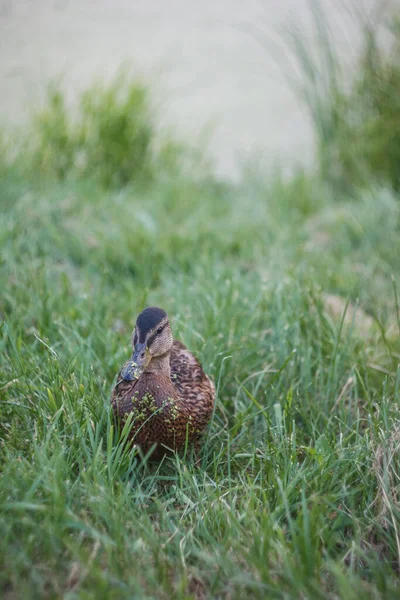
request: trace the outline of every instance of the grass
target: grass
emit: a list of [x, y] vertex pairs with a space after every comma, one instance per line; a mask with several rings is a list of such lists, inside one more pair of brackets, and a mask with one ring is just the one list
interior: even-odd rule
[[[397, 499], [399, 403], [399, 345], [391, 274], [398, 276], [400, 205], [392, 192], [376, 190], [333, 211], [327, 196], [324, 209], [306, 215], [287, 209], [287, 220], [281, 220], [279, 185], [230, 188], [183, 181], [136, 195], [133, 188], [118, 193], [92, 192], [66, 184], [29, 186], [9, 180], [2, 195], [2, 311], [1, 454], [1, 583], [4, 597], [150, 597], [284, 597], [357, 596], [361, 587], [366, 597], [392, 597], [397, 589], [398, 548]], [[172, 318], [175, 334], [197, 353], [218, 386], [217, 408], [199, 466], [178, 456], [160, 466], [140, 465], [137, 458], [119, 444], [107, 401], [114, 376], [128, 354], [130, 333], [136, 312], [150, 302], [166, 307]], [[343, 324], [326, 310], [323, 292], [341, 294], [343, 313], [347, 298], [361, 298], [376, 319], [366, 332], [354, 318]], [[289, 186], [284, 203], [296, 205], [296, 194]]]
[[[400, 197], [390, 182], [378, 183], [374, 177], [361, 188], [334, 187], [331, 179], [299, 172], [289, 182], [278, 173], [265, 180], [253, 173], [235, 185], [216, 181], [206, 170], [192, 173], [180, 168], [170, 171], [144, 166], [137, 177], [107, 176], [108, 138], [118, 135], [112, 126], [104, 137], [104, 154], [93, 173], [78, 174], [68, 151], [57, 145], [51, 160], [68, 165], [61, 174], [38, 167], [33, 178], [29, 146], [2, 163], [0, 191], [1, 376], [0, 385], [0, 586], [3, 598], [127, 598], [227, 599], [238, 598], [395, 598], [399, 592], [400, 544], [399, 517], [400, 437], [400, 324], [399, 305]], [[129, 355], [130, 335], [137, 312], [150, 303], [164, 307], [170, 315], [175, 336], [197, 354], [217, 386], [216, 408], [197, 466], [189, 457], [175, 456], [159, 464], [144, 463], [123, 442], [127, 431], [116, 431], [108, 400], [115, 374]], [[96, 92], [98, 133], [122, 107], [115, 98], [109, 111], [106, 94]], [[34, 143], [54, 144], [42, 128]], [[131, 157], [131, 137], [122, 149]], [[150, 147], [158, 146], [151, 129]]]
[[[121, 69], [111, 82], [105, 83], [100, 80], [81, 94], [74, 108], [67, 104], [60, 81], [53, 81], [48, 85], [47, 92], [42, 108], [32, 115], [31, 123], [26, 127], [25, 136], [17, 135], [20, 149], [16, 156], [17, 167], [23, 167], [25, 176], [31, 177], [38, 174], [43, 179], [66, 181], [91, 181], [105, 189], [119, 189], [132, 182], [143, 185], [154, 179], [174, 175], [177, 171], [181, 172], [188, 163], [194, 174], [194, 160], [197, 156], [195, 151], [185, 148], [185, 157], [181, 145], [166, 132], [162, 134], [158, 131], [155, 109], [152, 104], [148, 88], [143, 81], [134, 78], [127, 69]], [[18, 158], [22, 152], [24, 156], [23, 166]], [[15, 150], [8, 153], [15, 158]]]
[[[316, 48], [310, 47], [309, 40], [296, 26], [290, 33], [289, 43], [293, 60], [302, 76], [292, 78], [291, 82], [296, 92], [307, 108], [313, 125], [317, 149], [316, 155], [322, 177], [342, 193], [350, 187], [368, 185], [372, 180], [392, 186], [396, 191], [400, 189], [399, 153], [400, 143], [400, 104], [398, 90], [400, 86], [400, 15], [393, 3], [377, 2], [369, 17], [361, 18], [362, 9], [356, 14], [356, 5], [351, 7], [358, 22], [362, 40], [360, 52], [355, 65], [338, 57], [326, 14], [318, 0], [309, 0], [313, 24], [313, 32], [317, 41]], [[382, 33], [386, 41], [387, 49], [382, 49]], [[354, 49], [350, 47], [346, 49], [352, 55]]]

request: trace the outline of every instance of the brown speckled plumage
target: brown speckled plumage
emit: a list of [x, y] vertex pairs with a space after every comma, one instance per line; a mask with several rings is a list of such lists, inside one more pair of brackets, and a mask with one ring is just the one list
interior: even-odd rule
[[[155, 319], [145, 324], [149, 331], [144, 331], [144, 325], [139, 329], [139, 320], [146, 312], [140, 314], [133, 334], [134, 350], [133, 361], [127, 363], [119, 374], [111, 398], [114, 414], [123, 423], [132, 412], [132, 426], [129, 436], [133, 443], [138, 445], [145, 455], [156, 444], [151, 458], [160, 458], [169, 450], [179, 450], [185, 447], [187, 443], [197, 442], [209, 422], [213, 409], [215, 390], [213, 383], [204, 372], [199, 362], [182, 343], [172, 340], [167, 316], [160, 313], [160, 320]], [[130, 365], [136, 366], [139, 352], [144, 356], [143, 345], [137, 343], [139, 339], [146, 340], [146, 350], [150, 361], [138, 378], [132, 378]], [[158, 321], [165, 324], [161, 334], [156, 334]], [[149, 311], [162, 309], [145, 309]]]

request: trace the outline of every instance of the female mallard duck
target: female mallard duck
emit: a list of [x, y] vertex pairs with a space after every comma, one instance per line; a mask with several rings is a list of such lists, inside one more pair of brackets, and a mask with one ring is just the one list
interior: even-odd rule
[[131, 432], [128, 437], [146, 453], [153, 449], [152, 458], [161, 458], [168, 450], [179, 450], [189, 443], [197, 441], [207, 425], [212, 413], [215, 395], [215, 387], [197, 360], [181, 342], [174, 341], [166, 312], [160, 308], [150, 307], [139, 314], [132, 336], [133, 355], [120, 372], [112, 394], [111, 401], [114, 413], [118, 419], [124, 422], [129, 414], [133, 412]]

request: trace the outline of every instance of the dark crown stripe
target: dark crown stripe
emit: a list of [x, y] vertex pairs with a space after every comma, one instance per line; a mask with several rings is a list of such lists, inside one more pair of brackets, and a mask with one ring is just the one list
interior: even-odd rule
[[145, 341], [147, 334], [163, 320], [167, 315], [165, 311], [159, 308], [155, 307], [146, 308], [138, 317], [136, 323], [137, 327], [139, 336], [139, 342], [142, 343]]

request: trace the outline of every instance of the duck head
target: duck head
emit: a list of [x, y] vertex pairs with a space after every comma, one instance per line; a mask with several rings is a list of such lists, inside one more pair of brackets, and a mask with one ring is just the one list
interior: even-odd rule
[[150, 307], [143, 310], [137, 318], [135, 328], [132, 335], [132, 339], [133, 353], [131, 358], [124, 366], [121, 373], [122, 379], [129, 382], [138, 379], [142, 373], [146, 370], [153, 358], [164, 356], [170, 352], [173, 344], [173, 338], [167, 313], [163, 309], [156, 307]]

